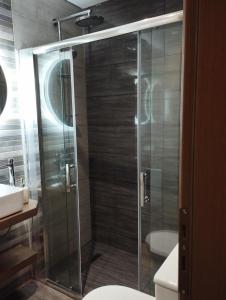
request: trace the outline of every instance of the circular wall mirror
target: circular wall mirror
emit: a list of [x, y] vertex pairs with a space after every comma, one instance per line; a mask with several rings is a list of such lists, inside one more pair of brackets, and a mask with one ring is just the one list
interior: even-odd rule
[[5, 107], [7, 99], [7, 86], [6, 79], [2, 68], [0, 65], [0, 115], [1, 115]]
[[57, 121], [59, 121], [64, 124], [71, 127], [73, 126], [73, 120], [71, 98], [71, 86], [70, 63], [70, 59], [62, 59], [64, 60], [59, 60], [55, 62], [50, 68], [45, 79], [45, 85], [44, 89], [45, 97], [48, 109], [53, 115]]

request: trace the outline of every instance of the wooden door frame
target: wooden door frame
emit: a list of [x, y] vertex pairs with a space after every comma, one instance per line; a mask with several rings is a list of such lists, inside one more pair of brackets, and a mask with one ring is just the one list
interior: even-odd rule
[[180, 300], [190, 300], [191, 288], [191, 282], [192, 266], [191, 262], [192, 244], [192, 226], [193, 204], [193, 188], [194, 166], [194, 146], [195, 124], [196, 87], [197, 61], [197, 44], [198, 36], [197, 32], [198, 22], [198, 1], [188, 1], [184, 1], [184, 34], [183, 49], [182, 86], [181, 122], [181, 148], [180, 177], [180, 201], [179, 206], [180, 210], [179, 221], [180, 225], [179, 232], [179, 282]]
[[184, 0], [184, 57], [182, 111], [181, 158], [180, 183], [180, 239], [179, 262], [179, 280], [180, 300], [222, 300], [226, 299], [226, 184], [226, 70], [226, 15], [226, 0], [215, 1], [211, 0]]

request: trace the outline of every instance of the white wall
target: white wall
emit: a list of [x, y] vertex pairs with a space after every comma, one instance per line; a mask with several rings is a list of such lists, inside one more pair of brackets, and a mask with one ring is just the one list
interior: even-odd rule
[[[81, 9], [63, 0], [12, 0], [12, 8], [14, 29], [15, 41], [15, 47], [18, 49], [27, 48], [37, 46], [42, 44], [54, 42], [58, 40], [58, 34], [57, 27], [52, 24], [52, 19], [59, 17], [66, 16], [75, 13]], [[73, 22], [67, 22], [62, 25], [63, 31], [63, 37], [65, 38], [75, 36], [80, 34], [80, 29], [75, 26]]]

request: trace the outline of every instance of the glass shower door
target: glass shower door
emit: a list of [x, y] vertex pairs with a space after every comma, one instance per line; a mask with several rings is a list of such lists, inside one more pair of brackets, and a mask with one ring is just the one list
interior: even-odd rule
[[39, 89], [38, 106], [39, 114], [38, 118], [41, 162], [42, 194], [42, 203], [45, 226], [45, 248], [46, 272], [47, 280], [74, 291], [81, 293], [80, 249], [79, 225], [78, 216], [77, 176], [76, 133], [75, 118], [74, 95], [73, 60], [71, 49], [64, 51], [56, 51], [36, 56], [36, 77]]
[[138, 166], [139, 182], [140, 214], [140, 289], [145, 292], [154, 296], [155, 290], [154, 277], [159, 268], [178, 242], [178, 209], [179, 161], [180, 103], [181, 69], [182, 27], [182, 22], [166, 25], [141, 31], [138, 35], [138, 44], [139, 50], [138, 61], [139, 79], [138, 102], [138, 155], [139, 159]]

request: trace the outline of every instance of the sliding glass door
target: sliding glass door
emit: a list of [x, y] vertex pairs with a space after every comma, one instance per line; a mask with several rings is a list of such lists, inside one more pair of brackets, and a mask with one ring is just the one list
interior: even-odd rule
[[140, 225], [140, 286], [141, 290], [149, 294], [154, 295], [154, 276], [157, 271], [178, 242], [178, 190], [179, 180], [180, 104], [181, 68], [182, 26], [181, 22], [140, 31], [138, 35], [138, 69], [139, 79], [138, 102], [138, 155], [139, 159], [138, 166], [139, 181]]
[[182, 29], [181, 21], [170, 24], [128, 33], [75, 46], [73, 50], [59, 50], [36, 56], [36, 75], [38, 91], [38, 111], [40, 152], [42, 171], [43, 210], [44, 222], [46, 267], [48, 280], [79, 293], [86, 293], [100, 286], [116, 284], [137, 288], [150, 295], [154, 295], [154, 275], [178, 242], [178, 209], [180, 102]]
[[79, 225], [78, 214], [77, 156], [75, 117], [73, 65], [72, 55], [71, 49], [64, 51], [56, 51], [45, 54], [36, 56], [37, 85], [39, 90], [38, 105], [39, 111], [38, 116], [39, 130], [40, 154], [42, 170], [42, 200], [44, 223], [46, 265], [47, 276], [48, 280], [52, 281], [62, 286], [77, 292], [81, 292], [80, 251]]

